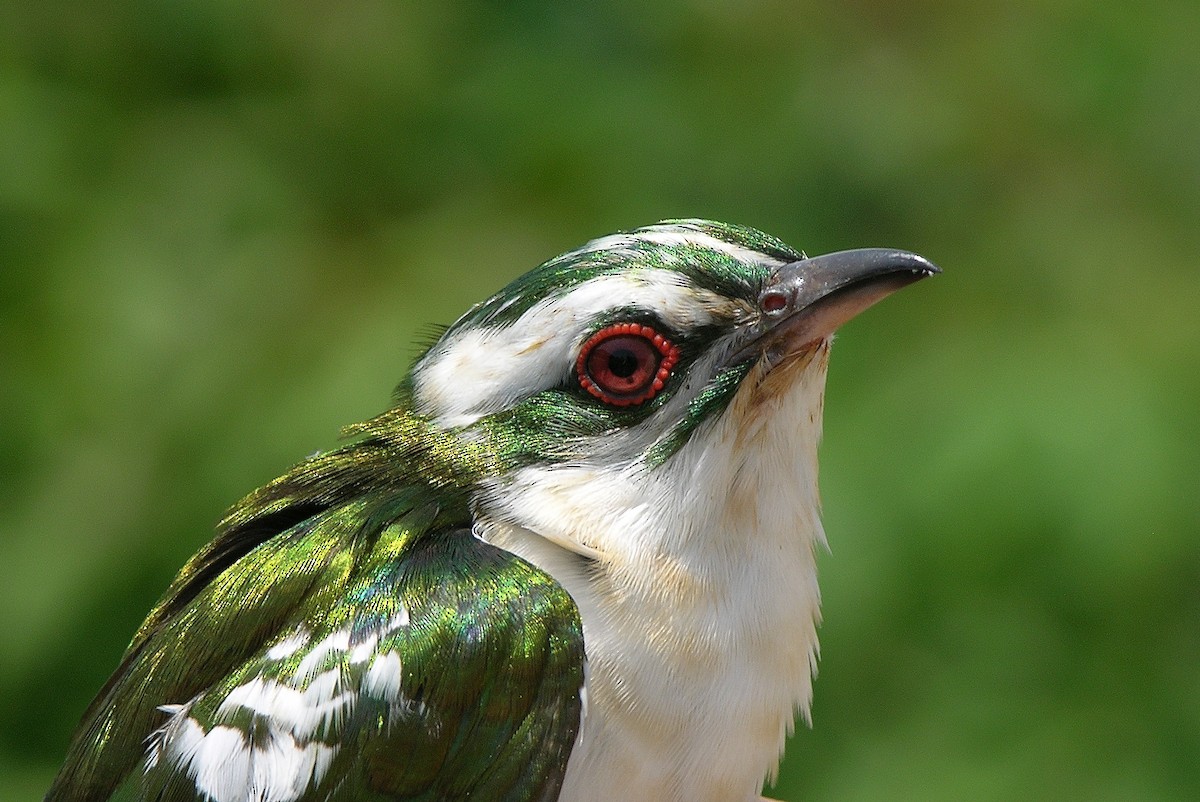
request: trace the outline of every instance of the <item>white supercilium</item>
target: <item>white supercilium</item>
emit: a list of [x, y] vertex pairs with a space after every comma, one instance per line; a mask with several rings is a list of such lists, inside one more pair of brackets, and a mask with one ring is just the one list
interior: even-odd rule
[[[749, 317], [754, 312], [748, 304], [690, 284], [685, 275], [664, 269], [646, 268], [599, 276], [583, 281], [566, 294], [541, 300], [509, 325], [453, 329], [414, 367], [416, 410], [431, 416], [442, 427], [467, 426], [482, 416], [508, 408], [514, 402], [565, 381], [573, 367], [572, 356], [588, 336], [597, 316], [611, 309], [646, 309], [677, 330], [690, 330], [700, 326]], [[674, 229], [601, 238], [586, 246], [585, 250], [613, 249], [636, 239], [669, 244], [690, 244], [710, 247], [745, 260], [763, 261], [768, 257], [695, 231]]]

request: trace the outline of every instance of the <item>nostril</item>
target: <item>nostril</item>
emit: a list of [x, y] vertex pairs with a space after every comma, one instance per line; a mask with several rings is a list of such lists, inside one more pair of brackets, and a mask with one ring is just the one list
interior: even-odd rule
[[760, 300], [760, 306], [763, 311], [767, 313], [773, 313], [781, 311], [787, 307], [789, 299], [786, 293], [776, 291], [772, 291], [763, 294]]

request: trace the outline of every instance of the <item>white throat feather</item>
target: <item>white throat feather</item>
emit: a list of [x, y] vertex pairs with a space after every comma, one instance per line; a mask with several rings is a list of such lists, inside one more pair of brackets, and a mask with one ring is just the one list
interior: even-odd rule
[[817, 461], [829, 340], [822, 340], [772, 368], [755, 367], [721, 414], [697, 428], [683, 446], [660, 466], [569, 464], [529, 466], [487, 486], [478, 498], [479, 535], [530, 560], [564, 584], [581, 609], [589, 667], [586, 714], [563, 788], [562, 800], [621, 799], [756, 800], [764, 778], [772, 777], [796, 711], [807, 717], [816, 660], [819, 605], [814, 549], [825, 540], [818, 513]]

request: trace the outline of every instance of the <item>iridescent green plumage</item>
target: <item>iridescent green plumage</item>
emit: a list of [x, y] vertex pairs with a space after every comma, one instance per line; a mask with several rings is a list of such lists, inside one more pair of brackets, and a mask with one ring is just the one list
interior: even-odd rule
[[[768, 271], [758, 262], [737, 259], [682, 238], [675, 241], [630, 239], [618, 248], [594, 247], [606, 238], [602, 238], [585, 247], [562, 255], [517, 278], [500, 293], [474, 307], [455, 325], [511, 324], [538, 302], [566, 294], [581, 283], [603, 276], [628, 272], [635, 264], [638, 268], [673, 271], [693, 285], [727, 297], [739, 297], [761, 285], [768, 278]], [[704, 220], [666, 220], [654, 227], [665, 228], [674, 224], [781, 262], [799, 260], [803, 255], [780, 240], [753, 228]]]
[[[49, 799], [101, 801], [122, 785], [149, 799], [200, 799], [195, 778], [173, 770], [163, 755], [139, 777], [147, 739], [165, 724], [162, 704], [184, 705], [187, 718], [209, 731], [220, 724], [252, 734], [270, 729], [246, 708], [221, 707], [233, 691], [261, 678], [305, 694], [312, 679], [333, 671], [352, 700], [302, 744], [330, 762], [319, 799], [453, 799], [482, 793], [483, 798], [554, 799], [579, 721], [583, 655], [579, 616], [568, 594], [540, 570], [471, 536], [466, 494], [471, 484], [499, 468], [492, 452], [455, 442], [401, 408], [350, 430], [362, 439], [337, 451], [311, 458], [239, 503], [223, 521], [217, 538], [187, 564], [134, 638], [121, 665], [89, 710]], [[397, 655], [403, 675], [393, 699], [373, 692], [368, 679], [375, 660]], [[347, 632], [345, 648], [330, 648], [314, 663], [310, 647]], [[305, 648], [279, 648], [290, 637], [303, 639]], [[402, 613], [407, 623], [391, 626]]]

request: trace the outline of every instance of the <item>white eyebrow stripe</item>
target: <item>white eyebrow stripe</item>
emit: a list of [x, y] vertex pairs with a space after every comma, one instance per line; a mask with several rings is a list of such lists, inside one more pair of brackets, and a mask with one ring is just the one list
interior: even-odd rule
[[437, 424], [446, 427], [467, 425], [484, 415], [503, 410], [520, 399], [564, 382], [573, 368], [575, 354], [601, 314], [612, 309], [646, 309], [677, 330], [688, 330], [745, 313], [741, 304], [709, 290], [689, 285], [686, 277], [674, 271], [650, 268], [625, 273], [601, 275], [582, 282], [565, 294], [541, 300], [509, 325], [482, 325], [452, 332], [423, 358], [414, 371], [414, 399], [419, 412], [433, 416]]
[[576, 250], [564, 256], [571, 257], [605, 250], [628, 250], [640, 242], [663, 246], [691, 247], [718, 252], [742, 262], [763, 264], [771, 268], [787, 263], [769, 254], [726, 241], [691, 226], [671, 224], [662, 226], [653, 226], [633, 232], [608, 235], [593, 240]]

